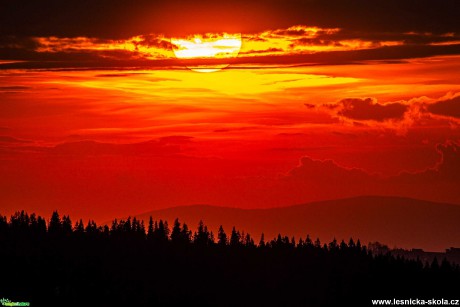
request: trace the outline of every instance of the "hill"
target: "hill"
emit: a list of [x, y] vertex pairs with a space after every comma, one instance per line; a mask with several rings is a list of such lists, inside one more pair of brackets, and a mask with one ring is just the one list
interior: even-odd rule
[[218, 227], [222, 224], [226, 232], [230, 233], [232, 227], [251, 234], [257, 242], [263, 232], [266, 240], [272, 239], [278, 234], [305, 238], [308, 233], [315, 240], [317, 236], [324, 242], [329, 241], [334, 238], [347, 240], [351, 237], [358, 238], [365, 244], [371, 241], [379, 241], [392, 247], [411, 248], [419, 248], [432, 251], [443, 251], [448, 247], [460, 245], [460, 206], [451, 204], [439, 203], [399, 197], [364, 196], [352, 198], [315, 202], [295, 206], [264, 209], [244, 209], [203, 205], [183, 206], [151, 211], [135, 216], [147, 222], [150, 216], [155, 220], [163, 219], [168, 221], [171, 225], [175, 218], [188, 224], [190, 228], [194, 230], [201, 219], [216, 235]]

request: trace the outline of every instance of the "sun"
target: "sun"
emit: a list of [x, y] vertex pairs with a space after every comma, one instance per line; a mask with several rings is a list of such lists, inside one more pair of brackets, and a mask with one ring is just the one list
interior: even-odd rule
[[241, 34], [233, 34], [224, 33], [220, 34], [215, 34], [193, 35], [183, 38], [171, 38], [171, 42], [175, 56], [179, 59], [184, 61], [185, 64], [189, 69], [200, 72], [213, 72], [218, 71], [230, 65], [227, 60], [237, 57], [238, 54], [241, 48], [242, 42]]

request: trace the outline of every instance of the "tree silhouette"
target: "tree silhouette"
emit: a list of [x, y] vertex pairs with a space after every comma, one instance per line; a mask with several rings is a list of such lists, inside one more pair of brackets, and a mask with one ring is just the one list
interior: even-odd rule
[[358, 239], [356, 244], [356, 248], [359, 250], [361, 250], [361, 243], [359, 239]]
[[72, 224], [71, 220], [69, 216], [64, 215], [62, 219], [62, 230], [63, 234], [68, 235], [70, 235], [72, 232]]
[[220, 225], [218, 232], [218, 243], [216, 243], [220, 246], [225, 246], [229, 243], [228, 242], [227, 236], [224, 230], [222, 225]]
[[207, 225], [206, 227], [201, 219], [200, 221], [197, 230], [194, 234], [193, 241], [196, 244], [201, 246], [212, 245], [214, 240], [212, 239], [212, 235], [208, 230]]
[[241, 235], [239, 231], [236, 231], [235, 227], [233, 227], [232, 230], [230, 240], [230, 246], [235, 247], [240, 245], [241, 241]]
[[440, 268], [437, 258], [438, 257], [434, 257], [433, 262], [432, 260], [431, 267], [430, 265], [431, 270], [436, 271], [438, 271]]
[[[75, 233], [82, 234], [84, 233], [84, 225], [82, 219], [81, 219], [75, 223], [74, 230]], [[116, 219], [114, 222], [116, 223]]]
[[333, 241], [330, 242], [328, 246], [328, 248], [330, 251], [334, 251], [338, 249], [338, 246], [336, 238], [334, 236]]
[[[399, 255], [370, 252], [357, 240], [355, 245], [354, 239], [328, 242], [321, 245], [319, 238], [313, 243], [308, 235], [297, 244], [294, 239], [280, 234], [266, 243], [263, 233], [257, 248], [251, 236], [233, 227], [229, 240], [221, 225], [215, 242], [212, 231], [201, 221], [193, 235], [186, 225], [175, 219], [170, 236], [167, 221], [149, 219], [147, 231], [142, 220], [130, 218], [112, 221], [111, 225], [98, 226], [91, 218], [85, 228], [82, 220], [78, 220], [72, 229], [69, 215], [61, 218], [55, 210], [47, 226], [44, 218], [21, 211], [13, 214], [10, 219], [0, 215], [0, 263], [7, 264], [2, 267], [2, 275], [9, 277], [0, 279], [0, 288], [7, 297], [24, 297], [38, 306], [81, 306], [91, 299], [91, 305], [104, 306], [198, 306], [335, 306], [339, 304], [358, 306], [368, 305], [371, 299], [384, 296], [397, 297], [404, 295], [418, 296], [449, 297], [457, 295], [460, 281], [460, 267], [444, 258], [440, 265], [436, 257], [424, 266], [420, 259], [412, 260]], [[232, 294], [222, 293], [222, 288]], [[358, 296], [355, 289], [360, 289]]]
[[60, 217], [58, 211], [53, 211], [49, 224], [48, 229], [49, 233], [54, 234], [60, 234], [62, 229], [62, 225]]
[[247, 233], [244, 240], [244, 246], [249, 247], [255, 247], [255, 245], [254, 241], [250, 235], [251, 234]]
[[265, 243], [265, 237], [263, 232], [261, 235], [261, 236], [258, 246], [258, 247], [263, 248], [264, 248], [266, 244]]
[[171, 241], [177, 243], [177, 242], [181, 242], [182, 232], [181, 225], [178, 218], [176, 218], [174, 222], [173, 227], [171, 233]]
[[349, 248], [354, 249], [356, 246], [353, 239], [351, 237], [348, 244], [348, 246]]
[[321, 247], [321, 242], [319, 238], [318, 237], [315, 241], [314, 247], [318, 249], [322, 248]]
[[7, 218], [4, 215], [3, 217], [0, 213], [0, 238], [2, 238], [2, 236], [6, 235], [8, 228]]
[[160, 219], [160, 220], [155, 228], [154, 233], [154, 239], [155, 241], [163, 244], [167, 242], [169, 239], [169, 231], [168, 224], [167, 222]]
[[150, 216], [149, 219], [147, 234], [147, 237], [149, 240], [153, 240], [154, 228], [154, 224], [152, 216]]
[[188, 226], [184, 223], [182, 227], [181, 236], [182, 234], [182, 239], [185, 244], [187, 244], [191, 242], [191, 237], [192, 233], [188, 228]]
[[348, 249], [348, 246], [342, 238], [340, 245], [339, 244], [340, 250], [341, 250], [343, 251]]

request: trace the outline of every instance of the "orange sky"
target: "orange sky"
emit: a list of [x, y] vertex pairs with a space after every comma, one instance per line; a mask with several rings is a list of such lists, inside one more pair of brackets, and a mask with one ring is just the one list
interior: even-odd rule
[[[99, 221], [166, 207], [201, 203], [246, 208], [285, 206], [311, 201], [361, 195], [397, 195], [460, 204], [460, 132], [460, 28], [455, 11], [459, 2], [424, 0], [427, 6], [390, 1], [375, 1], [373, 6], [361, 0], [347, 8], [339, 1], [253, 1], [200, 1], [192, 6], [173, 1], [141, 2], [129, 9], [116, 0], [103, 10], [96, 2], [86, 9], [73, 0], [66, 4], [43, 0], [42, 6], [5, 4], [0, 30], [0, 213], [7, 215], [21, 208], [47, 215], [55, 208], [73, 217], [94, 218]], [[200, 53], [188, 49], [201, 44]], [[195, 72], [186, 67], [201, 71], [218, 70], [212, 73]], [[20, 23], [21, 18], [28, 18], [28, 23]]]
[[102, 220], [117, 216], [170, 206], [199, 203], [251, 208], [289, 205], [314, 200], [365, 194], [402, 195], [433, 200], [460, 203], [458, 184], [460, 134], [457, 128], [459, 121], [460, 83], [453, 71], [460, 69], [460, 57], [434, 57], [391, 64], [373, 62], [357, 65], [240, 69], [231, 67], [215, 73], [199, 73], [185, 69], [117, 71], [48, 71], [6, 70], [1, 73], [1, 165], [2, 207], [8, 214], [19, 208], [42, 212], [58, 208], [75, 216], [92, 217]]

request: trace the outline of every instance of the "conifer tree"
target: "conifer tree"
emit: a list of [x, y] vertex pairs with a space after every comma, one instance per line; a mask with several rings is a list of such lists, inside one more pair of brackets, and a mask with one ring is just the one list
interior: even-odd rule
[[154, 223], [151, 215], [149, 218], [149, 220], [147, 232], [147, 239], [151, 240], [152, 238], [153, 240], [154, 232]]
[[182, 238], [182, 232], [181, 225], [178, 218], [176, 218], [174, 222], [173, 227], [171, 233], [171, 241], [175, 243], [180, 243]]
[[348, 247], [344, 240], [342, 238], [340, 245], [340, 250], [344, 251], [344, 249], [345, 251]]
[[239, 231], [236, 231], [235, 227], [233, 227], [232, 230], [230, 240], [230, 246], [234, 246], [233, 247], [240, 245], [240, 242], [241, 236]]
[[267, 245], [265, 243], [264, 233], [262, 233], [261, 236], [258, 246], [258, 247], [263, 248]]
[[353, 238], [350, 238], [348, 245], [348, 247], [354, 249], [356, 246], [354, 242]]
[[[79, 233], [84, 233], [84, 227], [82, 219], [80, 219], [80, 220], [76, 222], [74, 228], [74, 232]], [[116, 224], [116, 219], [113, 224], [112, 222], [112, 224], [113, 226], [115, 222]]]
[[218, 245], [221, 246], [226, 246], [227, 244], [227, 236], [224, 230], [222, 225], [220, 225], [218, 232]]
[[319, 238], [318, 237], [315, 241], [314, 247], [319, 249], [320, 247], [321, 249], [321, 243]]
[[184, 242], [186, 243], [190, 243], [191, 241], [191, 234], [192, 234], [187, 225], [188, 224], [183, 223], [181, 234], [181, 236]]
[[62, 230], [64, 234], [71, 234], [72, 232], [72, 223], [70, 217], [71, 216], [68, 216], [64, 215], [62, 219]]
[[53, 211], [49, 224], [48, 229], [49, 233], [51, 233], [56, 234], [61, 233], [62, 228], [62, 224], [58, 211]]

